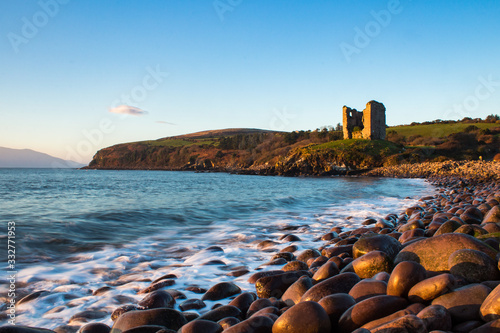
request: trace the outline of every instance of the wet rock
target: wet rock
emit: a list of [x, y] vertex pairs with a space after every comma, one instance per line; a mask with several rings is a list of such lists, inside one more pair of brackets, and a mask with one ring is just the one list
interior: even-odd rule
[[391, 273], [389, 281], [387, 285], [387, 295], [398, 296], [406, 298], [410, 289], [416, 284], [426, 278], [426, 272], [425, 268], [421, 265], [415, 262], [407, 261], [403, 261], [398, 264]]
[[461, 225], [459, 222], [453, 220], [449, 220], [441, 225], [438, 230], [434, 233], [434, 236], [438, 236], [447, 233], [451, 233], [458, 229]]
[[482, 222], [483, 216], [482, 212], [478, 209], [475, 207], [470, 207], [466, 209], [464, 213], [460, 215], [460, 217], [465, 223], [470, 224], [479, 224]]
[[356, 304], [355, 299], [351, 296], [347, 294], [343, 293], [336, 293], [338, 294], [329, 295], [322, 298], [322, 299], [317, 303], [323, 307], [330, 319], [330, 322], [332, 326], [332, 331], [336, 331], [338, 324], [338, 322], [343, 313]]
[[404, 309], [409, 303], [404, 298], [393, 296], [382, 295], [380, 296], [375, 296], [367, 299], [356, 304], [350, 308], [343, 314], [339, 320], [340, 332], [350, 332], [360, 327], [369, 322], [389, 315], [397, 311]]
[[202, 309], [202, 308], [206, 307], [206, 305], [202, 300], [198, 299], [188, 299], [179, 304], [179, 309], [180, 307], [181, 311], [196, 310]]
[[228, 304], [237, 307], [244, 314], [246, 314], [250, 306], [256, 299], [256, 295], [253, 293], [246, 292], [239, 295]]
[[153, 325], [164, 326], [170, 329], [177, 330], [187, 323], [187, 321], [183, 314], [173, 309], [159, 308], [160, 309], [155, 309], [136, 311], [130, 311], [123, 314], [116, 320], [111, 330], [111, 333], [119, 333], [137, 327], [145, 325]]
[[[80, 326], [66, 325], [61, 325], [57, 327], [54, 330], [55, 333], [77, 333], [80, 328]], [[2, 327], [0, 327], [0, 332], [2, 332]], [[48, 331], [44, 331], [42, 332], [46, 332]], [[25, 332], [28, 333], [30, 332]]]
[[223, 329], [224, 330], [228, 329], [228, 328], [237, 324], [241, 322], [240, 320], [234, 317], [227, 317], [217, 322]]
[[485, 321], [491, 321], [495, 320], [500, 319], [500, 284], [495, 289], [494, 288], [483, 302], [480, 308], [480, 312], [481, 318]]
[[298, 255], [297, 256], [297, 260], [300, 261], [307, 262], [308, 259], [313, 258], [319, 257], [321, 254], [320, 252], [314, 249], [306, 249]]
[[474, 284], [456, 289], [433, 300], [431, 305], [442, 305], [448, 310], [454, 323], [457, 323], [470, 320], [475, 320], [480, 319], [479, 310], [483, 302], [491, 291], [491, 289], [481, 284]]
[[288, 252], [293, 253], [297, 251], [298, 250], [298, 246], [296, 245], [291, 245], [286, 247], [279, 251], [282, 252]]
[[229, 305], [225, 305], [217, 308], [213, 310], [207, 312], [200, 316], [199, 319], [202, 319], [216, 322], [224, 318], [229, 317], [233, 317], [240, 318], [241, 316], [241, 312], [237, 307]]
[[126, 312], [138, 310], [138, 308], [134, 305], [123, 305], [119, 307], [112, 312], [111, 317], [112, 321], [114, 321], [121, 315]]
[[307, 301], [313, 301], [317, 302], [326, 296], [331, 295], [338, 293], [343, 293], [348, 294], [351, 289], [354, 285], [360, 281], [360, 277], [354, 273], [349, 272], [347, 273], [342, 273], [333, 277], [327, 279], [315, 285], [306, 292], [301, 298], [300, 302]]
[[472, 320], [474, 321], [467, 321], [456, 325], [452, 327], [452, 332], [457, 333], [470, 333], [472, 330], [481, 326], [484, 324], [482, 321]]
[[112, 290], [112, 288], [108, 286], [104, 286], [104, 287], [99, 288], [92, 293], [93, 296], [98, 296], [102, 295], [111, 290]]
[[139, 291], [138, 294], [143, 294], [152, 292], [168, 286], [171, 286], [176, 283], [175, 282], [174, 280], [165, 280], [158, 282], [151, 285], [150, 286]]
[[109, 314], [107, 312], [98, 310], [87, 310], [85, 311], [79, 312], [72, 316], [69, 321], [70, 324], [77, 322], [87, 322], [91, 320], [100, 319], [105, 317]]
[[425, 302], [433, 300], [441, 295], [446, 293], [454, 288], [456, 282], [454, 277], [450, 274], [445, 273], [421, 281], [413, 286], [410, 290], [408, 294], [408, 299], [412, 302], [416, 303], [421, 302]]
[[162, 276], [154, 280], [153, 280], [152, 284], [159, 282], [163, 280], [166, 280], [177, 279], [177, 276], [174, 274], [169, 274], [171, 273], [163, 275]]
[[280, 298], [287, 289], [296, 281], [302, 276], [310, 274], [306, 271], [292, 271], [290, 272], [286, 272], [282, 274], [264, 277], [259, 279], [255, 284], [256, 289], [258, 297], [262, 298], [266, 298], [273, 297]]
[[269, 306], [262, 309], [251, 315], [254, 316], [266, 316], [270, 318], [274, 321], [281, 315], [280, 311], [277, 307], [273, 306]]
[[366, 278], [370, 278], [380, 272], [391, 272], [393, 267], [393, 263], [391, 257], [384, 252], [378, 251], [372, 251], [356, 259], [343, 268], [341, 272], [343, 273], [348, 272], [353, 272], [357, 274], [362, 279]]
[[380, 326], [369, 331], [372, 333], [383, 333], [387, 332], [410, 333], [426, 333], [428, 332], [422, 320], [414, 315], [410, 314], [397, 319], [393, 321]]
[[194, 286], [189, 286], [185, 288], [186, 291], [190, 291], [195, 293], [198, 294], [204, 294], [208, 291], [207, 290], [198, 286], [192, 285]]
[[55, 332], [47, 329], [18, 325], [12, 326], [14, 325], [8, 325], [0, 327], [0, 333], [48, 333]]
[[380, 326], [384, 325], [409, 314], [415, 314], [415, 312], [407, 308], [406, 309], [395, 312], [394, 313], [376, 320], [369, 322], [361, 327], [370, 330], [377, 328]]
[[496, 333], [500, 332], [500, 319], [498, 319], [487, 323], [472, 330], [470, 333]]
[[190, 322], [183, 326], [178, 332], [181, 333], [218, 333], [223, 331], [223, 330], [222, 326], [215, 322], [201, 319], [197, 319], [195, 320]]
[[287, 305], [292, 306], [298, 303], [305, 292], [310, 289], [313, 285], [313, 281], [310, 277], [306, 276], [302, 276], [288, 288], [282, 296], [282, 299]]
[[370, 252], [375, 250], [383, 252], [393, 259], [394, 259], [401, 249], [401, 244], [397, 240], [392, 237], [385, 235], [375, 235], [368, 237], [362, 237], [354, 243], [352, 251], [353, 253], [353, 258], [358, 258]]
[[81, 333], [109, 333], [111, 329], [109, 326], [103, 323], [89, 323], [80, 328], [78, 332]]
[[334, 262], [326, 262], [315, 272], [312, 278], [315, 282], [316, 283], [320, 282], [326, 279], [336, 275], [340, 272], [339, 268], [337, 266]]
[[296, 257], [290, 252], [278, 252], [280, 253], [276, 253], [271, 259], [272, 260], [282, 258], [286, 260], [287, 261], [291, 261]]
[[461, 277], [472, 283], [473, 283], [491, 280], [500, 280], [500, 273], [497, 267], [497, 262], [484, 253], [483, 252], [469, 249], [461, 249], [463, 250], [458, 250], [452, 253], [448, 260], [448, 266], [451, 274]]
[[174, 331], [166, 328], [162, 326], [156, 325], [145, 325], [137, 327], [125, 331], [122, 333], [155, 333], [161, 331], [171, 333], [176, 332]]
[[221, 282], [211, 287], [205, 294], [202, 298], [203, 301], [208, 300], [218, 300], [226, 298], [239, 293], [241, 292], [241, 290], [238, 286], [233, 283], [229, 282]]
[[484, 216], [483, 223], [500, 223], [500, 206], [497, 205], [490, 209], [486, 215]]
[[276, 320], [272, 328], [272, 333], [329, 333], [331, 328], [330, 320], [326, 312], [320, 304], [310, 301], [306, 301], [295, 305], [290, 308]]
[[268, 299], [264, 298], [260, 299], [258, 299], [253, 302], [252, 303], [249, 308], [247, 314], [247, 318], [249, 318], [254, 314], [262, 309], [266, 308], [267, 307], [274, 306], [272, 302]]
[[177, 300], [178, 299], [187, 299], [186, 295], [183, 293], [177, 290], [173, 289], [165, 289], [165, 291], [169, 293], [173, 298]]
[[263, 277], [272, 276], [282, 274], [285, 272], [282, 270], [273, 270], [271, 271], [270, 271], [259, 272], [252, 274], [248, 280], [249, 283], [255, 284], [257, 280]]
[[387, 290], [387, 282], [370, 279], [366, 279], [362, 280], [358, 283], [349, 291], [349, 295], [353, 297], [356, 302], [359, 302], [365, 299], [375, 296], [381, 295], [385, 295]]
[[267, 249], [274, 246], [280, 244], [271, 240], [265, 240], [263, 241], [262, 241], [257, 244], [257, 248], [261, 250]]
[[421, 264], [426, 270], [435, 272], [448, 271], [448, 259], [453, 252], [462, 249], [472, 249], [484, 252], [492, 258], [495, 258], [496, 252], [482, 242], [471, 236], [463, 234], [452, 233], [438, 236], [418, 241], [407, 246], [400, 251], [395, 260], [395, 264], [404, 261], [414, 261]]
[[417, 315], [424, 323], [428, 331], [439, 330], [448, 331], [452, 329], [452, 321], [451, 316], [445, 307], [438, 305], [431, 305], [420, 311]]
[[264, 316], [254, 316], [235, 325], [230, 327], [223, 332], [226, 333], [272, 333], [272, 329], [274, 321], [268, 317]]
[[305, 262], [296, 260], [288, 262], [283, 268], [283, 271], [289, 272], [287, 271], [293, 271], [308, 270], [309, 267], [308, 266]]
[[152, 292], [142, 299], [138, 304], [141, 307], [145, 309], [162, 308], [173, 308], [175, 304], [175, 300], [168, 292], [161, 290], [156, 291]]
[[343, 253], [347, 253], [350, 256], [352, 256], [353, 245], [351, 244], [349, 245], [342, 245], [338, 246], [330, 247], [323, 249], [321, 254], [327, 257], [327, 258], [331, 258], [335, 256], [337, 256]]
[[33, 292], [22, 298], [17, 302], [17, 305], [21, 305], [21, 304], [29, 302], [38, 298], [42, 296], [50, 294], [50, 292], [45, 290], [41, 290], [39, 291]]
[[248, 269], [240, 269], [232, 271], [227, 274], [228, 276], [237, 277], [244, 275], [250, 272]]
[[301, 241], [301, 239], [297, 236], [292, 234], [288, 234], [290, 235], [287, 235], [281, 239], [284, 242], [294, 242]]

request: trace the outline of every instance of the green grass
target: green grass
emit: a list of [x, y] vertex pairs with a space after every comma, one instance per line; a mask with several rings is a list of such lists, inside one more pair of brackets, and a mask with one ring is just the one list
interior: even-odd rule
[[156, 147], [178, 147], [198, 145], [214, 145], [216, 141], [209, 139], [192, 140], [174, 139], [165, 139], [163, 140], [154, 140], [138, 142], [138, 143], [145, 144]]
[[466, 128], [473, 125], [481, 129], [485, 129], [489, 128], [500, 127], [500, 125], [495, 123], [454, 123], [452, 124], [430, 124], [426, 125], [404, 126], [399, 126], [391, 127], [387, 128], [387, 131], [395, 131], [399, 134], [408, 137], [416, 135], [420, 135], [424, 137], [440, 137], [438, 138], [446, 137], [451, 134], [461, 132]]
[[308, 147], [313, 150], [329, 149], [344, 150], [349, 150], [354, 148], [360, 150], [367, 151], [367, 152], [371, 151], [390, 150], [399, 150], [399, 147], [395, 144], [389, 141], [375, 140], [349, 139], [347, 140], [340, 140], [332, 141], [325, 143], [317, 145], [312, 146]]

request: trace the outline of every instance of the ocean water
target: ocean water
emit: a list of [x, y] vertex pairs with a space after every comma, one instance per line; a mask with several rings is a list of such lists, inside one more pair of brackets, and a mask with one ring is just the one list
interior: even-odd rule
[[[235, 278], [226, 275], [232, 270], [279, 269], [281, 266], [265, 266], [275, 252], [291, 243], [279, 242], [278, 237], [287, 233], [295, 233], [302, 241], [293, 243], [301, 249], [317, 248], [323, 244], [318, 238], [335, 226], [355, 229], [368, 217], [378, 218], [415, 204], [418, 197], [434, 193], [435, 189], [423, 180], [413, 179], [351, 178], [293, 178], [186, 172], [25, 169], [0, 169], [0, 207], [2, 226], [0, 241], [3, 262], [7, 265], [7, 224], [15, 222], [16, 250], [16, 295], [18, 299], [33, 292], [44, 291], [39, 297], [16, 306], [16, 324], [53, 328], [68, 323], [72, 316], [82, 311], [91, 310], [97, 313], [92, 320], [112, 324], [109, 314], [120, 305], [135, 302], [143, 298], [137, 291], [150, 285], [152, 280], [169, 273], [178, 277], [172, 288], [184, 292], [189, 299], [202, 296], [184, 289], [189, 286], [207, 288], [221, 281], [233, 281], [244, 290], [254, 291], [254, 287], [246, 281], [251, 273]], [[7, 302], [8, 277], [6, 269], [0, 287], [2, 301]], [[278, 243], [264, 251], [256, 246], [262, 240], [272, 240]], [[91, 292], [106, 286], [112, 287], [108, 292], [94, 297]], [[221, 247], [224, 252], [204, 250], [213, 245]], [[199, 313], [207, 312], [215, 302], [206, 302], [208, 306]], [[0, 315], [0, 324], [7, 324], [6, 315]], [[72, 320], [71, 325], [84, 325], [84, 321]], [[285, 231], [289, 226], [295, 226], [297, 230]], [[1, 309], [5, 314], [6, 304]]]

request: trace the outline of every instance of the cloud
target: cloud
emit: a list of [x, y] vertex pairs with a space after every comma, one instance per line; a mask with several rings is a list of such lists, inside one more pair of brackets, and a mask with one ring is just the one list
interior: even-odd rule
[[120, 106], [110, 109], [109, 112], [114, 113], [121, 114], [125, 114], [135, 116], [142, 116], [148, 114], [148, 112], [139, 108], [131, 106], [125, 105], [120, 105]]
[[176, 124], [164, 121], [156, 121], [156, 123], [163, 124], [172, 125], [176, 125]]

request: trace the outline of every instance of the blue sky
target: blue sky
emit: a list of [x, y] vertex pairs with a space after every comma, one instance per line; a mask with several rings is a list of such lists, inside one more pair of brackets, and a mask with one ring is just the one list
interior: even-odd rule
[[[437, 119], [460, 119], [466, 116], [479, 117], [500, 113], [500, 20], [500, 1], [374, 1], [222, 0], [102, 1], [52, 0], [30, 1], [0, 1], [0, 98], [0, 146], [31, 149], [87, 163], [98, 149], [118, 143], [152, 139], [209, 129], [248, 127], [281, 130], [312, 129], [341, 122], [341, 109], [344, 104], [362, 110], [369, 100], [374, 99], [384, 103], [387, 109], [387, 124], [393, 125]], [[134, 113], [130, 115], [108, 112], [119, 105], [114, 111]]]

